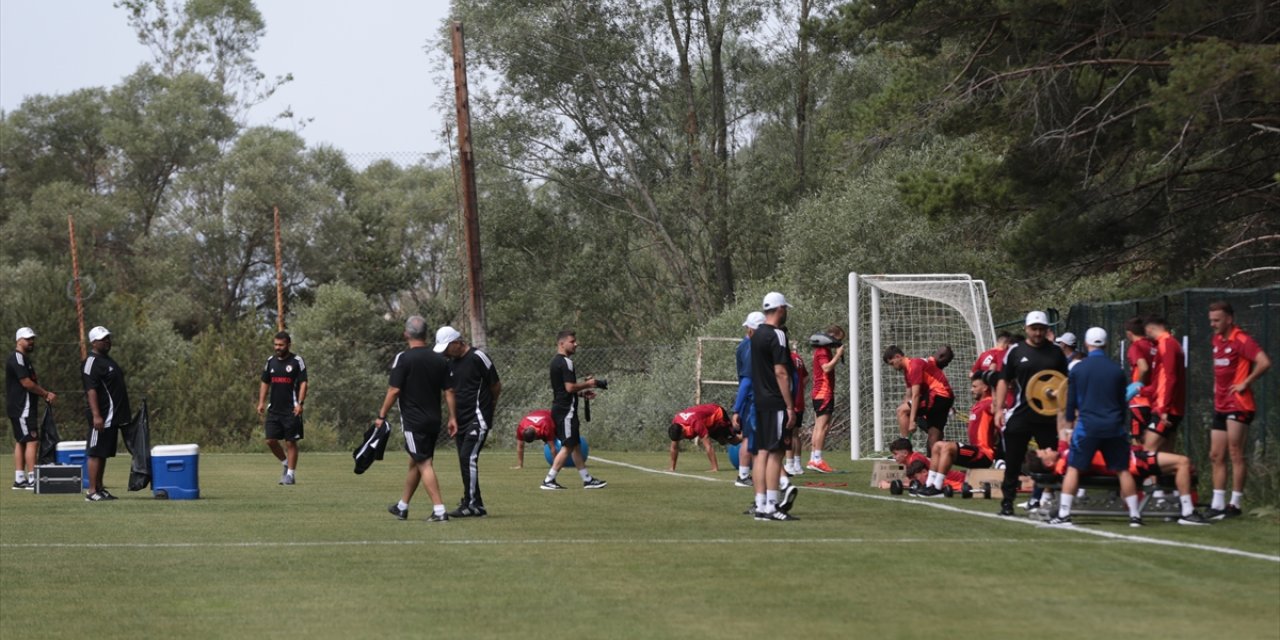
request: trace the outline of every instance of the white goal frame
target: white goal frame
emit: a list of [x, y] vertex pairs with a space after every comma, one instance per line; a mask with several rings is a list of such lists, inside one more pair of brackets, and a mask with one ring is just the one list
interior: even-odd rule
[[[892, 409], [886, 411], [883, 384], [881, 326], [881, 295], [887, 293], [917, 297], [950, 307], [961, 316], [971, 335], [957, 335], [956, 342], [972, 339], [974, 355], [994, 346], [995, 332], [985, 282], [964, 274], [860, 274], [851, 271], [848, 277], [849, 344], [850, 452], [852, 461], [864, 456], [861, 440], [866, 429], [873, 429], [873, 451], [885, 451], [884, 432], [889, 425], [896, 429], [896, 417]], [[865, 293], [868, 303], [865, 311], [869, 318], [868, 344], [862, 344], [862, 297]], [[864, 391], [872, 393], [872, 416], [864, 415], [861, 402]], [[964, 370], [966, 380], [970, 362], [964, 362], [959, 355], [952, 371]], [[870, 364], [870, 379], [862, 380], [860, 367]], [[968, 387], [955, 385], [953, 374], [953, 388], [959, 399]], [[924, 287], [944, 294], [920, 295]], [[886, 413], [893, 424], [887, 425], [885, 421]]]

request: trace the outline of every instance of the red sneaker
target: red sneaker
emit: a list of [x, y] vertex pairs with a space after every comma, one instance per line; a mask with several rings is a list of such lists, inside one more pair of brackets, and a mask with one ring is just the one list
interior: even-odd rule
[[812, 459], [806, 466], [807, 469], [821, 473], [832, 473], [834, 470], [823, 460], [813, 461]]

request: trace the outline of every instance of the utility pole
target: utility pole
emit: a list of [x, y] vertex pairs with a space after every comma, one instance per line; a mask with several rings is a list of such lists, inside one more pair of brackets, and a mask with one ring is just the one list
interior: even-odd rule
[[76, 307], [81, 362], [87, 358], [87, 352], [83, 298], [78, 261], [78, 253], [76, 241], [74, 220], [72, 215], [68, 213], [69, 238], [73, 272], [74, 299]]
[[469, 104], [462, 22], [455, 20], [452, 24], [452, 52], [454, 64], [455, 98], [458, 126], [458, 139], [465, 241], [468, 260], [469, 306], [471, 343], [484, 348], [487, 341], [484, 307], [477, 197], [475, 178], [474, 156], [472, 147]]

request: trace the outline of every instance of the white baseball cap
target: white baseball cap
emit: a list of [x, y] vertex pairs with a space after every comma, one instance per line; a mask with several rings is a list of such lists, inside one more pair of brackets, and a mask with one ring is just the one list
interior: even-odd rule
[[111, 335], [111, 332], [106, 328], [102, 326], [96, 326], [90, 330], [88, 336], [90, 342], [95, 342], [103, 339]]
[[[1055, 340], [1057, 343], [1072, 347], [1076, 347], [1078, 343], [1076, 335], [1070, 332], [1066, 332]], [[1105, 340], [1105, 334], [1104, 336], [1104, 342]]]
[[433, 351], [437, 353], [443, 353], [450, 343], [461, 339], [461, 335], [457, 330], [447, 325], [440, 328], [436, 333], [435, 341], [436, 341]]
[[1087, 330], [1085, 334], [1085, 341], [1086, 345], [1100, 347], [1105, 345], [1107, 341], [1107, 332], [1102, 327], [1092, 327]]
[[763, 310], [767, 311], [782, 307], [792, 307], [792, 305], [787, 302], [784, 295], [778, 292], [770, 292], [763, 298]]
[[33, 338], [37, 335], [34, 330], [29, 327], [22, 327], [16, 331], [15, 341], [25, 339]]
[[1033, 311], [1028, 313], [1025, 320], [1025, 326], [1043, 325], [1048, 327], [1049, 323], [1047, 315], [1041, 311]]
[[754, 311], [749, 313], [742, 325], [747, 328], [753, 330], [757, 329], [762, 324], [766, 321], [763, 313], [758, 311]]

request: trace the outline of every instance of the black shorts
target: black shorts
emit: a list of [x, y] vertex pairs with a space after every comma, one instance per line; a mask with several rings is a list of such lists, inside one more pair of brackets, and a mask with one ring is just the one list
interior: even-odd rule
[[958, 452], [954, 464], [971, 469], [983, 469], [990, 468], [994, 463], [994, 459], [993, 455], [989, 455], [977, 446], [965, 443], [958, 444]]
[[757, 422], [753, 448], [750, 453], [765, 451], [770, 452], [783, 451], [787, 446], [789, 432], [786, 428], [787, 418], [787, 413], [785, 409], [776, 410], [757, 411]]
[[834, 408], [834, 398], [828, 398], [824, 399], [812, 399], [812, 406], [815, 416], [821, 416], [832, 415]]
[[955, 399], [948, 397], [933, 397], [928, 407], [922, 407], [916, 418], [917, 425], [931, 429], [937, 429], [942, 430], [945, 426]]
[[1138, 451], [1132, 452], [1131, 471], [1133, 471], [1136, 478], [1140, 480], [1150, 477], [1157, 477], [1161, 475], [1158, 463], [1158, 452]]
[[571, 408], [562, 412], [557, 410], [553, 409], [552, 414], [552, 418], [556, 431], [556, 438], [560, 441], [562, 446], [576, 446], [580, 444], [580, 423], [576, 411]]
[[441, 431], [441, 427], [438, 423], [433, 425], [403, 425], [402, 432], [404, 439], [404, 448], [413, 461], [421, 463], [432, 459]]
[[1175, 435], [1179, 425], [1182, 420], [1182, 416], [1178, 415], [1169, 415], [1167, 423], [1162, 423], [1157, 415], [1153, 414], [1145, 429], [1147, 431], [1156, 433], [1166, 438], [1171, 438]]
[[1255, 412], [1215, 412], [1211, 430], [1223, 431], [1227, 430], [1227, 421], [1235, 421], [1247, 426], [1251, 424], [1255, 416]]
[[1151, 423], [1151, 408], [1148, 406], [1140, 406], [1130, 406], [1131, 426], [1131, 434], [1136, 441], [1142, 439], [1142, 433], [1147, 425]]
[[15, 418], [10, 416], [12, 431], [15, 442], [20, 443], [35, 442], [38, 438], [38, 430], [36, 426], [34, 415], [29, 415], [25, 417]]
[[303, 422], [301, 416], [296, 416], [291, 413], [285, 414], [268, 412], [265, 419], [264, 426], [266, 439], [271, 440], [297, 441], [303, 438]]
[[110, 458], [116, 456], [120, 430], [124, 425], [105, 426], [102, 430], [94, 430], [91, 425], [86, 440], [86, 455], [91, 457]]

